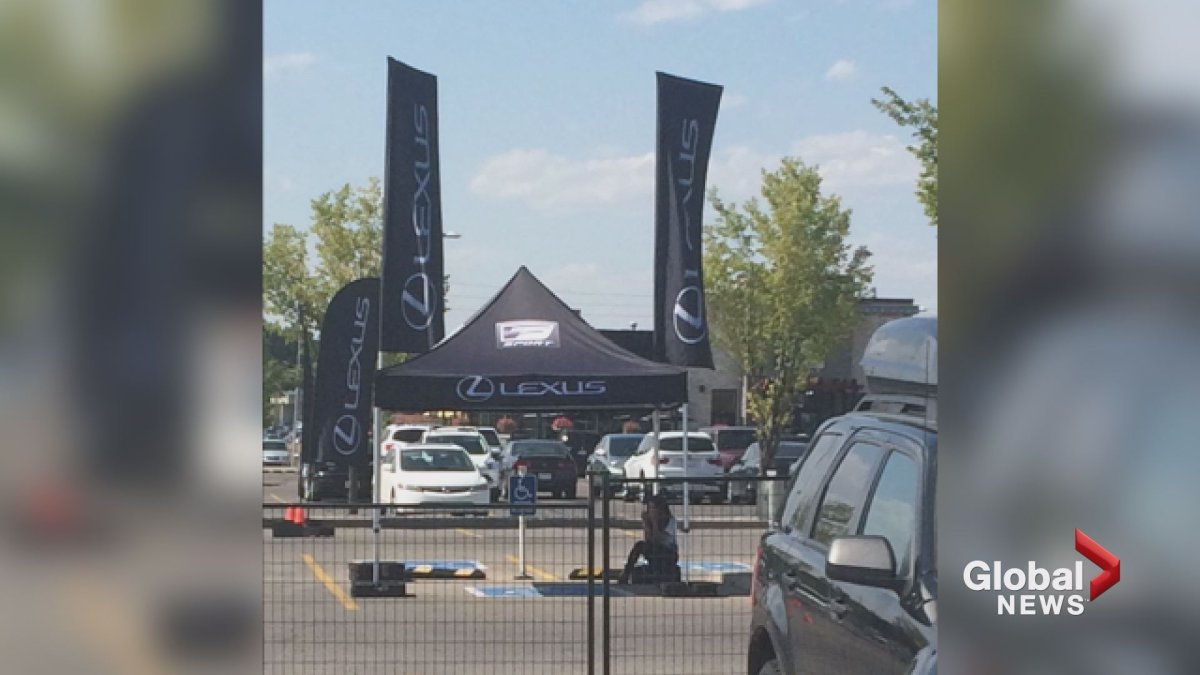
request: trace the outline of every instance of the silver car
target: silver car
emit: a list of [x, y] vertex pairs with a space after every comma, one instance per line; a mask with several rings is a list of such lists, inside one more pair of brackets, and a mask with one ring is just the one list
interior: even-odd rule
[[286, 441], [279, 439], [263, 439], [263, 456], [262, 461], [263, 465], [285, 466], [290, 465], [290, 454]]

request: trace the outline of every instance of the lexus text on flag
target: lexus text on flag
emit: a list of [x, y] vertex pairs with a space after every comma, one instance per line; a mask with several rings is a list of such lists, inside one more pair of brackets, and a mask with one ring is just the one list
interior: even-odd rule
[[444, 333], [442, 212], [440, 198], [436, 77], [388, 58], [388, 91], [382, 257], [382, 326], [381, 349], [386, 352], [424, 353], [443, 338]]
[[657, 73], [658, 116], [656, 137], [655, 238], [655, 355], [657, 360], [680, 366], [713, 367], [705, 304], [702, 265], [702, 223], [707, 169], [722, 87]]
[[305, 432], [311, 426], [316, 434], [317, 460], [345, 466], [369, 466], [372, 460], [372, 449], [367, 437], [371, 426], [375, 364], [378, 351], [378, 334], [380, 283], [377, 278], [363, 278], [350, 283], [335, 294], [328, 307], [322, 325], [312, 421], [305, 420]]

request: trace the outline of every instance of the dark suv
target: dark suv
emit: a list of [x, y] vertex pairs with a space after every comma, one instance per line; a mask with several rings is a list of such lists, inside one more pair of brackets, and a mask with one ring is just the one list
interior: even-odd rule
[[869, 412], [855, 412], [825, 422], [811, 441], [809, 453], [790, 478], [788, 494], [770, 530], [761, 539], [754, 567], [752, 589], [753, 608], [747, 667], [749, 675], [840, 673], [900, 674], [936, 673], [936, 613], [937, 579], [934, 551], [934, 502], [936, 467], [936, 425], [919, 416]]

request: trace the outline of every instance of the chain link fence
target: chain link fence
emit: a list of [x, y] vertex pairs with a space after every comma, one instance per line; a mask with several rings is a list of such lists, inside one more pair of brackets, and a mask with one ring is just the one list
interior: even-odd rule
[[726, 674], [745, 672], [750, 613], [749, 586], [758, 542], [767, 525], [766, 482], [753, 479], [756, 503], [729, 503], [729, 478], [718, 479], [727, 498], [690, 499], [686, 511], [679, 496], [668, 497], [678, 537], [677, 572], [665, 578], [648, 572], [651, 561], [636, 555], [626, 584], [619, 579], [635, 545], [643, 539], [643, 497], [648, 494], [678, 495], [671, 480], [626, 482], [594, 476], [590, 499], [539, 506], [527, 519], [522, 547], [518, 520], [506, 505], [425, 508], [382, 505], [377, 536], [373, 526], [374, 506], [335, 504], [264, 504], [264, 673], [386, 673], [431, 674], [519, 673]]

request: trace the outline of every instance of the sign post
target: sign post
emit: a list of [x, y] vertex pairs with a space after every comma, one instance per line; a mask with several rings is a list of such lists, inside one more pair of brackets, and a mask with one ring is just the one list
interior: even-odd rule
[[527, 466], [520, 462], [516, 467], [516, 472], [510, 476], [508, 493], [510, 505], [510, 514], [518, 517], [518, 553], [519, 573], [515, 578], [519, 580], [528, 580], [532, 578], [527, 572], [525, 554], [525, 543], [526, 517], [536, 514], [537, 484], [537, 476], [527, 474]]

